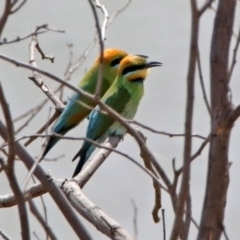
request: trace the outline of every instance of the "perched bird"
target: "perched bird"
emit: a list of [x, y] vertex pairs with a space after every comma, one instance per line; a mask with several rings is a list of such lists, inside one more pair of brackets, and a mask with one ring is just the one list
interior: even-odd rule
[[[64, 135], [70, 130], [78, 125], [84, 118], [88, 116], [90, 112], [97, 104], [88, 99], [74, 92], [60, 116], [57, 120], [53, 127], [53, 133]], [[104, 49], [103, 60], [103, 79], [101, 91], [101, 95], [102, 97], [112, 84], [116, 77], [120, 61], [129, 54], [119, 49]], [[98, 79], [98, 73], [100, 62], [100, 57], [98, 57], [92, 66], [83, 78], [78, 85], [79, 88], [89, 93], [94, 94]], [[41, 160], [49, 151], [49, 150], [61, 139], [55, 136], [51, 136], [44, 145], [45, 145], [40, 157]]]
[[[114, 82], [102, 98], [102, 101], [117, 112], [124, 118], [129, 120], [133, 119], [135, 115], [144, 91], [144, 87], [143, 83], [148, 74], [148, 69], [152, 67], [161, 66], [161, 63], [157, 62], [147, 62], [146, 58], [145, 56], [129, 55], [123, 59], [120, 64], [117, 76]], [[126, 131], [125, 127], [124, 127], [110, 116], [106, 114], [101, 112], [98, 105], [91, 113], [87, 130], [86, 137], [99, 143], [101, 143], [105, 141], [109, 135], [116, 135], [123, 136]], [[83, 166], [89, 158], [93, 151], [95, 150], [96, 146], [87, 141], [84, 141], [80, 150], [73, 159], [73, 162], [77, 157], [81, 157], [74, 172], [73, 177], [77, 175], [81, 170]]]

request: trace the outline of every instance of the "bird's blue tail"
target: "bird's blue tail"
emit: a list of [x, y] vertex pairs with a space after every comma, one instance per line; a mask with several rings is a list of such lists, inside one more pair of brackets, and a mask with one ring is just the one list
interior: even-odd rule
[[94, 150], [95, 150], [96, 146], [91, 144], [92, 143], [85, 142], [80, 150], [74, 157], [72, 161], [73, 161], [78, 157], [80, 157], [79, 161], [75, 170], [72, 177], [75, 177], [82, 169], [84, 165], [87, 161], [91, 155]]
[[50, 137], [46, 144], [45, 148], [42, 154], [41, 158], [44, 158], [45, 156], [50, 150], [60, 139], [61, 138], [55, 137]]

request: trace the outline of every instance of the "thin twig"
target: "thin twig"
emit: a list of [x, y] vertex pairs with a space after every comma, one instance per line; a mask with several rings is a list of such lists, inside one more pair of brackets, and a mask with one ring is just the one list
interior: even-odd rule
[[38, 236], [36, 232], [34, 230], [33, 232], [34, 237], [35, 236], [37, 240], [41, 240]]
[[57, 238], [51, 228], [44, 219], [41, 215], [33, 201], [31, 199], [28, 201], [30, 209], [33, 214], [39, 222], [45, 231], [47, 235], [48, 236], [53, 240], [57, 240]]
[[[99, 0], [94, 0], [97, 8], [101, 9], [102, 12], [104, 16], [104, 20], [101, 27], [101, 37], [102, 41], [106, 40], [106, 28], [108, 24], [109, 18], [109, 16], [107, 10], [104, 5], [99, 2]], [[99, 36], [100, 38], [100, 35]]]
[[184, 230], [185, 228], [184, 234], [184, 238], [182, 239], [186, 240], [188, 239], [189, 231], [191, 222], [192, 212], [192, 207], [191, 198], [190, 191], [189, 189], [188, 199], [187, 197], [186, 206], [185, 217]]
[[209, 102], [207, 98], [206, 90], [205, 87], [203, 77], [201, 65], [200, 54], [199, 49], [197, 49], [198, 54], [197, 55], [197, 61], [199, 76], [201, 86], [204, 100], [206, 106], [209, 114], [211, 118], [212, 113], [211, 115], [211, 110]]
[[[152, 216], [155, 223], [158, 223], [160, 220], [158, 213], [161, 208], [161, 189], [159, 187], [158, 183], [153, 180], [153, 185], [155, 192], [155, 203], [152, 212]], [[143, 158], [143, 161], [146, 169], [147, 169], [154, 174], [153, 175], [157, 177], [158, 179], [158, 176], [152, 165], [151, 161], [147, 158]], [[139, 131], [138, 131], [144, 141], [145, 143], [146, 141], [146, 137]]]
[[[22, 8], [24, 4], [25, 4], [27, 0], [22, 0], [22, 2], [14, 9], [15, 10], [11, 9], [10, 14], [14, 14], [15, 13]], [[13, 5], [12, 3], [12, 9], [15, 4]]]
[[240, 39], [240, 27], [239, 30], [237, 37], [235, 46], [233, 52], [232, 60], [230, 68], [228, 75], [228, 82], [230, 82], [234, 68], [235, 65], [237, 61], [237, 52], [239, 47]]
[[[78, 60], [71, 66], [69, 68], [67, 72], [67, 74], [65, 71], [64, 77], [67, 82], [71, 77], [71, 76], [74, 72], [75, 71], [81, 66], [86, 59], [87, 57], [93, 49], [97, 41], [97, 40], [96, 36], [94, 39], [88, 46], [80, 56]], [[63, 86], [65, 85], [60, 85]]]
[[[46, 223], [47, 224], [48, 224], [47, 209], [44, 201], [43, 196], [40, 196], [40, 199], [43, 207], [44, 215], [44, 219]], [[36, 181], [34, 176], [32, 177], [33, 183], [37, 184], [36, 183]], [[46, 240], [48, 240], [48, 235], [46, 232]]]
[[4, 231], [0, 229], [0, 237], [1, 235], [3, 239], [6, 240], [11, 240], [11, 239]]
[[[24, 136], [15, 140], [15, 142], [17, 142], [27, 138], [33, 137], [38, 138], [38, 137], [45, 138], [52, 136], [54, 136], [58, 137], [62, 139], [69, 140], [78, 140], [87, 141], [94, 145], [95, 145], [99, 148], [105, 149], [116, 153], [130, 160], [150, 176], [153, 180], [157, 182], [158, 184], [163, 190], [168, 191], [159, 181], [158, 179], [152, 172], [145, 168], [134, 159], [127, 154], [113, 148], [107, 147], [98, 143], [97, 142], [87, 138], [83, 137], [77, 138], [73, 137], [63, 136], [59, 134], [53, 133], [55, 134], [48, 134], [44, 135], [40, 134], [36, 134], [27, 136]], [[119, 140], [120, 142], [120, 139]]]
[[133, 213], [134, 211], [133, 215], [133, 219], [134, 235], [134, 239], [137, 240], [138, 236], [138, 228], [137, 224], [138, 216], [138, 210], [134, 200], [132, 198], [131, 201], [133, 209]]
[[[72, 65], [73, 65], [72, 61], [73, 63], [73, 45], [71, 43], [67, 43], [67, 46], [69, 50], [69, 61], [65, 71], [64, 74], [65, 79], [69, 72]], [[63, 96], [64, 88], [62, 88], [59, 95], [59, 98], [62, 102], [63, 100]]]
[[[89, 54], [93, 49], [97, 42], [97, 33], [94, 37], [93, 41], [92, 41], [81, 55], [77, 61], [70, 67], [67, 73], [66, 75], [65, 73], [65, 79], [68, 80], [69, 80], [74, 71], [76, 71], [82, 64], [85, 60]], [[129, 1], [125, 4], [119, 9], [115, 12], [113, 14], [110, 18], [111, 20], [108, 21], [107, 27], [109, 27], [113, 22], [120, 14], [121, 13], [128, 7], [132, 0], [127, 0]]]
[[[17, 36], [15, 39], [7, 41], [8, 40], [2, 41], [1, 40], [0, 45], [5, 45], [19, 42], [27, 39], [31, 37], [33, 37], [31, 36], [35, 34], [33, 33], [27, 35], [23, 37], [21, 37]], [[35, 33], [38, 35], [48, 32], [47, 30], [44, 30], [42, 31]]]
[[120, 14], [126, 9], [127, 9], [130, 4], [131, 4], [132, 0], [127, 0], [127, 1], [122, 7], [115, 11], [109, 19], [107, 26], [108, 28], [111, 24], [119, 14]]
[[166, 232], [165, 219], [165, 209], [162, 209], [162, 217], [163, 221], [162, 219], [163, 225], [163, 240], [166, 240]]
[[227, 234], [225, 226], [223, 224], [222, 228], [225, 239], [226, 240], [230, 240]]
[[206, 1], [199, 11], [198, 10], [199, 14], [199, 17], [205, 12], [207, 8], [210, 8], [212, 3], [214, 0], [206, 0]]
[[14, 119], [13, 118], [13, 123], [15, 123], [27, 117], [32, 114], [36, 114], [35, 113], [40, 111], [45, 105], [48, 102], [49, 98], [44, 99], [40, 104], [39, 104], [29, 110], [28, 110], [24, 113], [20, 115]]
[[[33, 77], [30, 77], [30, 78], [46, 95], [54, 104], [56, 108], [56, 109], [60, 109], [61, 112], [63, 108], [64, 109], [65, 106], [44, 83], [41, 77], [37, 72], [33, 71]], [[41, 49], [38, 42], [37, 37], [36, 35], [33, 35], [32, 38], [29, 48], [30, 58], [30, 64], [35, 67], [37, 67], [36, 61], [35, 58], [35, 48], [38, 50], [41, 55], [43, 59], [48, 59], [53, 62], [54, 58], [53, 56], [49, 55], [45, 55]], [[36, 29], [32, 32], [36, 32], [38, 30]]]
[[[18, 35], [15, 39], [11, 40], [4, 39], [4, 41], [0, 41], [0, 45], [3, 45], [10, 44], [22, 41], [27, 39], [33, 36], [34, 35], [38, 35], [49, 32], [53, 32], [64, 33], [66, 32], [63, 30], [58, 30], [49, 28], [48, 25], [44, 24], [42, 25], [41, 25], [37, 27], [36, 26], [36, 30], [35, 33], [31, 33], [23, 37], [20, 37]], [[41, 29], [46, 29], [41, 31], [40, 31]]]
[[39, 111], [34, 111], [36, 112], [33, 112], [31, 116], [18, 128], [15, 132], [16, 135], [21, 132], [24, 128], [28, 126], [28, 125], [34, 118]]
[[[31, 176], [33, 173], [38, 163], [41, 161], [42, 157], [38, 157], [35, 163], [32, 167], [27, 176], [22, 184], [24, 186], [23, 189], [25, 189], [31, 177]], [[49, 122], [50, 117], [51, 113], [51, 107], [49, 110], [48, 118], [47, 122]], [[46, 126], [45, 133], [47, 136], [48, 134], [48, 127], [50, 126]], [[43, 146], [45, 147], [45, 143], [46, 144], [45, 142]]]
[[202, 142], [202, 143], [197, 151], [191, 156], [190, 160], [191, 162], [197, 157], [201, 154], [202, 151], [209, 142], [211, 137], [211, 134], [208, 134], [210, 135], [206, 138], [204, 142]]
[[89, 3], [91, 7], [94, 17], [97, 31], [98, 35], [100, 50], [99, 64], [99, 68], [97, 84], [95, 94], [96, 98], [100, 98], [102, 86], [103, 76], [103, 62], [104, 58], [103, 54], [104, 50], [104, 43], [105, 35], [103, 35], [103, 33], [105, 34], [105, 27], [106, 29], [105, 23], [108, 19], [108, 14], [106, 15], [105, 16], [105, 19], [103, 23], [102, 27], [101, 29], [100, 25], [96, 9], [97, 7], [101, 8], [104, 13], [105, 14], [107, 13], [107, 11], [103, 11], [103, 6], [105, 10], [105, 7], [102, 5], [96, 0], [94, 0], [96, 4], [96, 7], [93, 4], [92, 0], [89, 0]]
[[[163, 135], [165, 135], [171, 138], [174, 137], [185, 137], [185, 134], [184, 133], [180, 134], [175, 133], [171, 133], [163, 131], [156, 130], [148, 126], [138, 122], [139, 121], [133, 120], [126, 120], [130, 123], [134, 124], [143, 128], [144, 129], [151, 131], [151, 132]], [[203, 136], [198, 134], [192, 134], [191, 137], [199, 138], [204, 140], [207, 138]]]
[[[49, 126], [56, 120], [60, 113], [57, 111], [54, 112], [54, 113], [44, 125], [38, 130], [36, 134], [40, 134], [44, 132], [47, 127]], [[25, 147], [29, 145], [32, 141], [33, 141], [38, 137], [33, 136], [29, 138], [24, 144]]]

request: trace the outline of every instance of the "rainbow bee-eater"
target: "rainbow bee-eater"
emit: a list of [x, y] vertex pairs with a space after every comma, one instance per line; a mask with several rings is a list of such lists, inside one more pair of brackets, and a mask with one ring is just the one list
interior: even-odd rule
[[[88, 116], [91, 111], [96, 105], [94, 102], [76, 93], [72, 95], [60, 116], [57, 120], [53, 127], [53, 133], [64, 135], [70, 130], [78, 125], [82, 120]], [[101, 90], [101, 98], [112, 84], [116, 77], [119, 64], [122, 59], [128, 55], [126, 52], [118, 49], [105, 49], [103, 55], [103, 78]], [[94, 94], [98, 79], [99, 68], [100, 62], [100, 57], [98, 57], [93, 65], [82, 79], [77, 87], [89, 93]], [[46, 142], [40, 159], [42, 159], [49, 151], [49, 150], [61, 139], [55, 136], [51, 136]]]
[[[115, 80], [111, 86], [101, 99], [104, 103], [113, 109], [118, 113], [124, 118], [129, 120], [133, 119], [137, 111], [140, 101], [142, 98], [144, 90], [144, 81], [147, 76], [149, 71], [148, 69], [152, 67], [161, 66], [161, 63], [157, 62], [148, 62], [145, 57], [138, 56], [128, 55], [121, 61], [119, 66], [118, 73]], [[117, 135], [122, 136], [126, 133], [126, 129], [120, 123], [110, 116], [105, 113], [101, 112], [98, 105], [91, 113], [89, 118], [89, 122], [86, 135], [86, 138], [93, 140], [101, 144], [106, 140], [109, 135]], [[74, 161], [77, 157], [81, 157], [74, 172], [73, 177], [77, 175], [81, 170], [83, 166], [89, 158], [94, 150], [95, 150], [96, 146], [88, 141], [84, 141], [80, 150], [73, 159]]]

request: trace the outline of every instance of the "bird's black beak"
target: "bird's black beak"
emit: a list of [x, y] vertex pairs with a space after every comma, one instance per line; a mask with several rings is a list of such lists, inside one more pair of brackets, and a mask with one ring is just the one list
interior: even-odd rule
[[135, 54], [135, 56], [137, 56], [147, 59], [148, 57], [149, 56], [139, 54]]
[[160, 66], [162, 66], [162, 63], [153, 61], [154, 62], [148, 62], [146, 63], [146, 67], [149, 68]]

